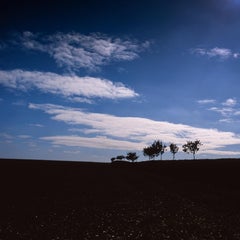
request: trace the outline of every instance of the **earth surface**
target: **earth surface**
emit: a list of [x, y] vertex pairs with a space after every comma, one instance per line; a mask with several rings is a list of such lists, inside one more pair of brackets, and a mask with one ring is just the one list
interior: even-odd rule
[[144, 239], [202, 240], [223, 239], [235, 240], [240, 239], [240, 160], [236, 159], [215, 160], [175, 161], [157, 161], [133, 163], [120, 162], [110, 163], [99, 163], [48, 161], [18, 160], [1, 160], [0, 161], [0, 240], [20, 239], [82, 240], [103, 239], [107, 240]]

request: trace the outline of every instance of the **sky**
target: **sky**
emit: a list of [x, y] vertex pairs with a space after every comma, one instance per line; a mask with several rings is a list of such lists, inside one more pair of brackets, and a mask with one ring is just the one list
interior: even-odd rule
[[[174, 143], [179, 146], [179, 151], [176, 155], [176, 159], [190, 159], [192, 156], [182, 152], [182, 145], [189, 141], [200, 140], [202, 144], [196, 158], [240, 158], [240, 80], [240, 0], [222, 0], [180, 1], [174, 0], [110, 1], [106, 0], [66, 1], [3, 1], [0, 13], [0, 158], [63, 160], [107, 162], [113, 157], [132, 151], [137, 152], [140, 161], [146, 159], [141, 152], [143, 148], [150, 145], [154, 140], [161, 140], [167, 145]], [[169, 149], [162, 159], [173, 159]]]

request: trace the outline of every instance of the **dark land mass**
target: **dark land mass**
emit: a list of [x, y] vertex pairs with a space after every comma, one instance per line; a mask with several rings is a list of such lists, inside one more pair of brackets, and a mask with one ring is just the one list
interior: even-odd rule
[[1, 159], [0, 164], [0, 240], [35, 239], [67, 240], [118, 239], [144, 239], [149, 240], [153, 239], [194, 240], [227, 239], [231, 240], [240, 239], [240, 160], [236, 159], [215, 160], [175, 161], [158, 161], [134, 163], [94, 163], [50, 161], [7, 160]]

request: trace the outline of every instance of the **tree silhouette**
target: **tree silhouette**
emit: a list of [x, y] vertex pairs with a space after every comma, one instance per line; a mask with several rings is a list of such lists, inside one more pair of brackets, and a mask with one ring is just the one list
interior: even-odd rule
[[203, 144], [199, 141], [201, 140], [196, 140], [194, 141], [186, 141], [188, 142], [181, 147], [183, 147], [183, 151], [187, 153], [191, 153], [193, 154], [193, 158], [195, 161], [195, 155], [200, 148], [199, 147]]
[[122, 160], [126, 158], [124, 155], [120, 155], [115, 158], [118, 160]]
[[157, 156], [160, 154], [161, 158], [162, 161], [162, 156], [165, 152], [166, 150], [167, 152], [167, 146], [162, 143], [164, 142], [157, 140], [159, 141], [155, 141], [153, 144], [153, 145], [156, 150]]
[[173, 155], [173, 160], [175, 160], [175, 154], [178, 152], [179, 148], [176, 144], [172, 143], [169, 145], [170, 151]]
[[150, 161], [152, 159], [155, 158], [156, 155], [155, 152], [154, 148], [151, 146], [147, 147], [146, 146], [143, 150], [143, 154], [144, 156], [148, 156]]
[[111, 161], [112, 163], [117, 159], [113, 157], [112, 159], [111, 157]]
[[149, 160], [154, 158], [155, 160], [155, 157], [159, 156], [160, 153], [161, 155], [161, 161], [162, 159], [162, 155], [166, 150], [167, 146], [162, 143], [162, 141], [161, 141], [157, 140], [159, 141], [154, 141], [152, 145], [143, 149], [143, 152], [144, 156], [149, 156]]
[[137, 160], [139, 156], [136, 155], [136, 152], [128, 152], [126, 158], [128, 160], [132, 161], [133, 162]]

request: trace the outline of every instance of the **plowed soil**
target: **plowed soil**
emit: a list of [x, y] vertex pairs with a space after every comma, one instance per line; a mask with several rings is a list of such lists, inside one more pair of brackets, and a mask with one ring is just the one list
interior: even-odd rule
[[123, 239], [144, 239], [149, 240], [153, 239], [194, 240], [226, 239], [233, 240], [240, 239], [240, 160], [236, 159], [214, 160], [176, 161], [160, 161], [133, 163], [120, 162], [116, 163], [97, 163], [20, 160], [7, 160], [1, 159], [0, 164], [0, 240], [13, 240], [21, 239], [62, 240]]

